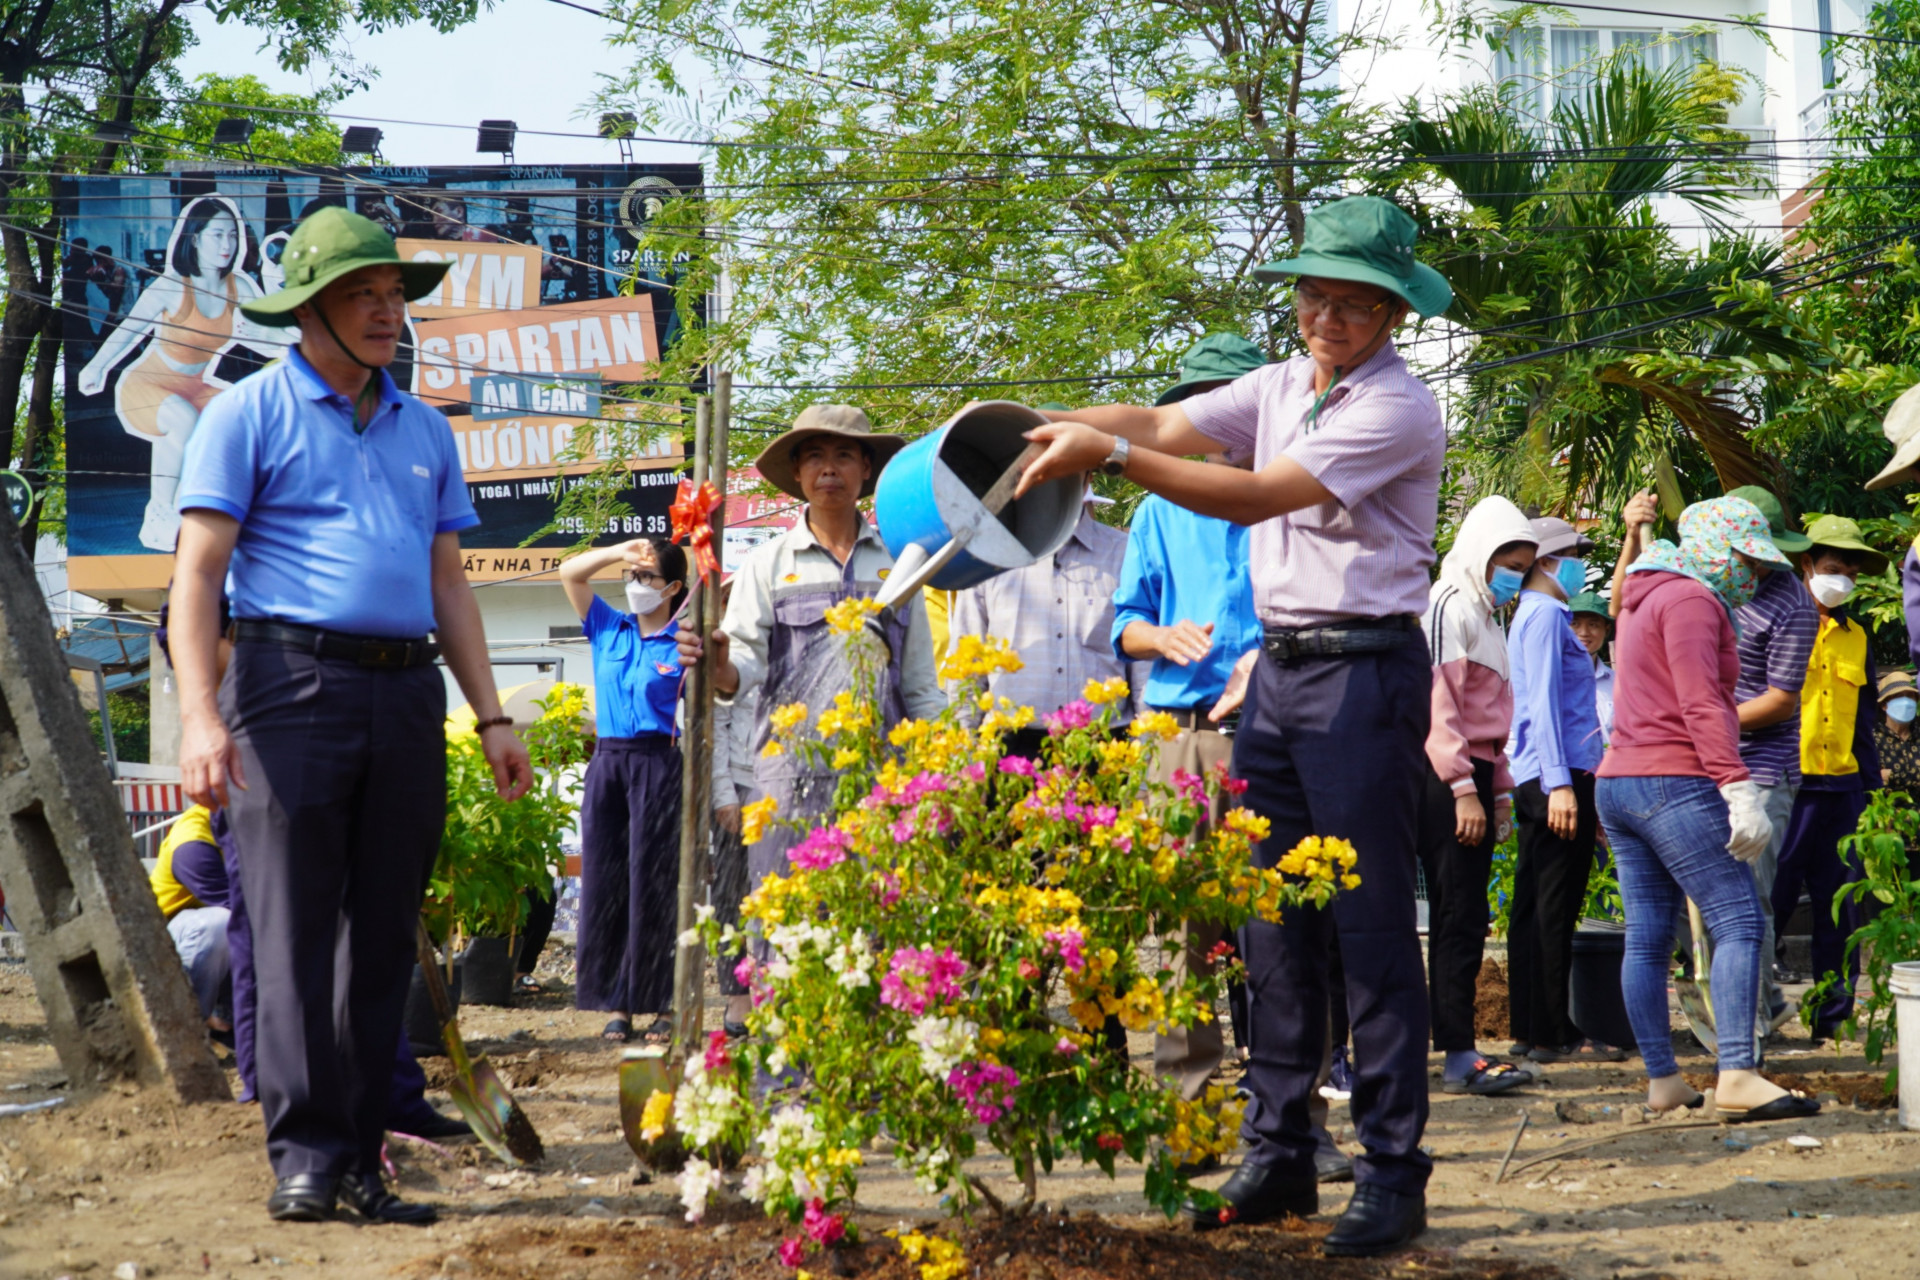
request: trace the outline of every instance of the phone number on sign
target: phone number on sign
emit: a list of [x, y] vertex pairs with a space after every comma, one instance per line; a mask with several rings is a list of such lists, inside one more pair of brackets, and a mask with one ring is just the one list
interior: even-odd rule
[[[596, 533], [603, 532], [609, 534], [667, 534], [670, 528], [668, 517], [657, 515], [632, 515], [609, 518], [603, 528], [591, 530]], [[564, 534], [581, 535], [590, 532], [587, 521], [578, 517], [563, 517], [556, 522], [556, 531]]]

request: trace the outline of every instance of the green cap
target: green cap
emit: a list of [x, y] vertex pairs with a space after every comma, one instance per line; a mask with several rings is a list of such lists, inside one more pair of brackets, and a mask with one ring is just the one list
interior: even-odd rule
[[1609, 610], [1608, 602], [1596, 592], [1582, 591], [1569, 599], [1568, 606], [1572, 614], [1590, 614], [1597, 615], [1611, 623], [1612, 619]]
[[1790, 554], [1796, 554], [1809, 548], [1813, 543], [1806, 535], [1788, 530], [1782, 505], [1774, 494], [1761, 486], [1747, 484], [1730, 491], [1726, 496], [1744, 499], [1759, 509], [1769, 524], [1771, 540], [1780, 551]]
[[1876, 576], [1885, 572], [1889, 563], [1888, 558], [1865, 543], [1858, 525], [1854, 521], [1840, 516], [1826, 515], [1818, 518], [1806, 529], [1811, 546], [1850, 550], [1862, 554], [1862, 572]]
[[1438, 272], [1415, 259], [1414, 248], [1418, 228], [1411, 217], [1389, 201], [1376, 196], [1359, 196], [1333, 201], [1307, 213], [1304, 238], [1298, 256], [1256, 267], [1255, 276], [1266, 281], [1288, 276], [1307, 276], [1371, 284], [1389, 291], [1406, 301], [1423, 318], [1440, 314], [1452, 303], [1452, 288]]
[[352, 272], [369, 266], [395, 266], [400, 270], [406, 299], [411, 302], [433, 291], [452, 264], [448, 262], [402, 262], [390, 234], [369, 218], [329, 205], [304, 220], [289, 239], [279, 262], [286, 278], [284, 288], [241, 306], [245, 316], [263, 325], [284, 327], [297, 324], [293, 311], [313, 299], [324, 287]]
[[1191, 347], [1180, 360], [1179, 378], [1155, 403], [1162, 406], [1182, 400], [1213, 384], [1229, 382], [1268, 363], [1265, 354], [1249, 340], [1236, 333], [1211, 333]]

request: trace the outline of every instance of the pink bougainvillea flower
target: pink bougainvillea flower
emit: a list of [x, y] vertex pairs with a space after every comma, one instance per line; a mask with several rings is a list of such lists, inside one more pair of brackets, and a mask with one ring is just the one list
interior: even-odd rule
[[930, 949], [901, 948], [894, 951], [889, 960], [889, 971], [881, 983], [881, 1002], [919, 1017], [930, 1005], [958, 999], [962, 995], [958, 980], [964, 976], [967, 966], [949, 947], [937, 952]]
[[1125, 1143], [1123, 1138], [1117, 1134], [1109, 1132], [1100, 1134], [1096, 1140], [1098, 1146], [1104, 1150], [1116, 1152], [1123, 1150]]
[[751, 986], [757, 967], [753, 956], [745, 956], [734, 966], [733, 975], [737, 982], [742, 985]]
[[999, 773], [1015, 775], [1031, 779], [1035, 777], [1037, 772], [1033, 759], [1021, 756], [1006, 756], [997, 763]]
[[1020, 1082], [1016, 1072], [1000, 1063], [972, 1062], [958, 1065], [949, 1073], [948, 1084], [960, 1097], [979, 1123], [992, 1125], [1011, 1109], [1012, 1097]]
[[1063, 1036], [1056, 1043], [1054, 1047], [1055, 1054], [1068, 1057], [1075, 1056], [1079, 1050], [1077, 1044]]
[[1085, 966], [1083, 949], [1085, 941], [1084, 935], [1078, 929], [1048, 930], [1044, 936], [1046, 942], [1055, 948], [1066, 968], [1074, 972], [1081, 972]]
[[806, 1207], [802, 1224], [806, 1234], [823, 1247], [831, 1245], [842, 1238], [845, 1233], [845, 1220], [843, 1216], [826, 1212], [823, 1201], [815, 1197]]
[[986, 769], [984, 763], [976, 761], [967, 765], [961, 774], [969, 781], [976, 783], [983, 781], [986, 775]]
[[1213, 771], [1223, 788], [1228, 794], [1235, 795], [1243, 794], [1248, 788], [1247, 782], [1243, 779], [1235, 778], [1230, 775], [1228, 762], [1223, 761], [1213, 765]]
[[1023, 979], [1031, 981], [1039, 977], [1042, 971], [1032, 960], [1022, 957], [1018, 963], [1018, 972]]
[[1077, 700], [1064, 706], [1045, 718], [1045, 725], [1050, 734], [1059, 735], [1086, 727], [1093, 721], [1094, 708], [1084, 700]]
[[709, 1033], [708, 1044], [704, 1053], [704, 1065], [707, 1071], [712, 1072], [724, 1070], [731, 1066], [732, 1060], [727, 1050], [728, 1038], [724, 1029], [717, 1029]]
[[902, 887], [898, 878], [889, 872], [881, 871], [874, 876], [871, 887], [874, 894], [883, 907], [891, 907], [902, 897]]
[[1173, 780], [1176, 791], [1188, 800], [1197, 805], [1204, 805], [1206, 801], [1206, 789], [1204, 779], [1199, 775], [1177, 767], [1173, 774]]
[[846, 860], [851, 838], [847, 832], [836, 826], [818, 827], [789, 852], [789, 860], [794, 868], [807, 871], [822, 870]]
[[805, 1245], [803, 1239], [796, 1237], [784, 1238], [778, 1249], [778, 1258], [781, 1263], [790, 1268], [799, 1268], [805, 1259]]

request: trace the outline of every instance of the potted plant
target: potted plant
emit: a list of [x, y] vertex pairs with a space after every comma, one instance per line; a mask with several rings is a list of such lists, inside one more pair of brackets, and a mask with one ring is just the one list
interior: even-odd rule
[[558, 684], [539, 702], [540, 716], [518, 730], [529, 751], [537, 785], [525, 798], [508, 804], [500, 799], [478, 736], [469, 729], [449, 729], [447, 815], [442, 842], [428, 888], [424, 910], [430, 932], [453, 953], [468, 943], [462, 995], [472, 1003], [507, 1004], [510, 996], [515, 938], [526, 917], [529, 891], [551, 896], [556, 865], [562, 861], [561, 836], [573, 826], [578, 805], [574, 788], [567, 783], [590, 753], [592, 730], [581, 685]]

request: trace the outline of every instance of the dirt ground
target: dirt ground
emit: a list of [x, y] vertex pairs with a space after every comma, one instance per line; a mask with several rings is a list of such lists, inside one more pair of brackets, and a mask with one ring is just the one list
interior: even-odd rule
[[[1748, 1126], [1640, 1120], [1640, 1064], [1552, 1066], [1525, 1092], [1491, 1100], [1442, 1094], [1435, 1058], [1428, 1230], [1415, 1253], [1373, 1262], [1329, 1262], [1316, 1247], [1350, 1190], [1327, 1187], [1318, 1219], [1198, 1236], [1148, 1213], [1136, 1176], [1061, 1171], [1041, 1184], [1048, 1212], [1016, 1225], [984, 1222], [964, 1239], [975, 1276], [1030, 1280], [1266, 1277], [1695, 1278], [1792, 1276], [1828, 1280], [1920, 1275], [1920, 1133], [1902, 1132], [1854, 1046], [1813, 1050], [1793, 1027], [1769, 1064], [1803, 1086], [1847, 1096], [1804, 1125]], [[744, 1203], [720, 1207], [698, 1228], [682, 1221], [671, 1183], [648, 1183], [619, 1135], [615, 1048], [597, 1039], [602, 1017], [572, 1011], [562, 952], [549, 951], [551, 992], [518, 1007], [463, 1009], [467, 1037], [501, 1066], [546, 1142], [549, 1158], [540, 1170], [508, 1173], [472, 1147], [444, 1150], [392, 1144], [403, 1194], [440, 1205], [444, 1219], [430, 1230], [271, 1223], [262, 1208], [271, 1187], [257, 1108], [236, 1105], [177, 1107], [158, 1091], [110, 1092], [39, 1113], [0, 1118], [0, 1276], [26, 1278], [143, 1276], [489, 1278], [789, 1277], [772, 1255], [782, 1231]], [[0, 1106], [61, 1097], [66, 1089], [23, 964], [0, 962]], [[816, 1273], [918, 1280], [883, 1231], [912, 1224], [951, 1233], [912, 1182], [879, 1156], [863, 1173], [858, 1221], [868, 1244]], [[1530, 1120], [1505, 1182], [1493, 1180], [1524, 1107]], [[1676, 1033], [1686, 1071], [1702, 1077], [1712, 1066], [1684, 1032]], [[1335, 1105], [1335, 1133], [1353, 1150], [1344, 1106]], [[1149, 1041], [1135, 1036], [1136, 1062], [1149, 1063]], [[1611, 1140], [1583, 1151], [1560, 1150], [1593, 1137]], [[979, 1165], [1012, 1186], [1007, 1168]]]

